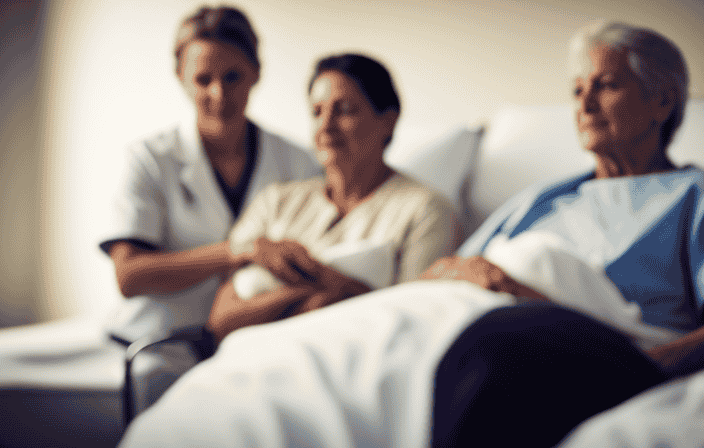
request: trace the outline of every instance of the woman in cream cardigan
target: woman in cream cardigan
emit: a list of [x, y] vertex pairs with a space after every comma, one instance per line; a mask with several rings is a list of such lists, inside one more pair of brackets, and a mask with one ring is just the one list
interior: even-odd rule
[[[370, 291], [373, 286], [386, 286], [415, 279], [437, 258], [452, 253], [456, 247], [461, 228], [452, 206], [438, 194], [387, 166], [382, 156], [391, 139], [401, 107], [390, 75], [380, 63], [359, 54], [343, 54], [324, 58], [318, 62], [309, 86], [309, 98], [315, 127], [314, 136], [317, 157], [326, 170], [322, 178], [270, 186], [255, 199], [230, 234], [230, 246], [238, 269], [254, 264], [264, 276], [265, 272], [279, 280], [269, 289], [248, 300], [237, 291], [233, 282], [227, 280], [219, 290], [206, 328], [217, 342], [240, 327], [274, 321], [286, 316], [313, 310]], [[386, 252], [377, 271], [390, 267], [388, 280], [365, 278], [359, 272], [365, 263], [373, 263], [371, 254], [343, 272], [322, 262], [325, 252], [333, 247], [360, 245]]]

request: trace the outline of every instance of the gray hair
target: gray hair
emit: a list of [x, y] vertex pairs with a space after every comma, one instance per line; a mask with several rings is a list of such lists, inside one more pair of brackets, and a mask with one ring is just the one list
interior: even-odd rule
[[597, 23], [581, 29], [572, 39], [570, 49], [570, 71], [573, 76], [583, 72], [585, 63], [589, 64], [589, 51], [594, 48], [603, 45], [615, 50], [628, 50], [628, 64], [639, 80], [647, 99], [671, 88], [674, 93], [674, 105], [671, 114], [663, 124], [661, 131], [660, 142], [663, 152], [670, 143], [683, 120], [688, 94], [689, 75], [685, 60], [677, 46], [668, 39], [652, 30], [636, 27], [622, 23], [612, 22], [610, 23]]

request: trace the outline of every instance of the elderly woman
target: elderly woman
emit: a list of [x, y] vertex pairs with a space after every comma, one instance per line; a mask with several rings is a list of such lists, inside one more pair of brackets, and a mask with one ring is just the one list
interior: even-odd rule
[[[255, 263], [261, 276], [263, 269], [279, 279], [274, 288], [249, 299], [239, 296], [234, 282], [226, 281], [217, 295], [207, 327], [217, 341], [239, 327], [276, 320], [285, 315], [313, 310], [371, 290], [369, 281], [383, 286], [416, 279], [438, 257], [455, 251], [461, 228], [451, 206], [441, 196], [393, 170], [384, 163], [383, 154], [391, 139], [401, 108], [390, 74], [380, 63], [355, 53], [326, 57], [318, 62], [309, 85], [309, 98], [313, 117], [316, 154], [325, 169], [324, 177], [284, 184], [273, 184], [256, 198], [229, 235], [236, 269]], [[392, 265], [389, 279], [379, 282], [373, 279], [364, 282], [354, 271], [373, 261], [368, 256], [345, 274], [319, 261], [330, 248], [360, 244], [375, 247], [387, 247], [388, 256], [381, 259], [381, 263]], [[382, 272], [387, 265], [375, 268]]]
[[[455, 343], [438, 369], [434, 445], [469, 442], [497, 446], [531, 445], [552, 446], [582, 419], [608, 408], [665, 379], [703, 367], [704, 331], [701, 327], [704, 298], [704, 255], [702, 230], [704, 173], [694, 166], [676, 167], [667, 156], [667, 148], [683, 118], [687, 96], [688, 76], [685, 62], [674, 44], [653, 31], [615, 23], [586, 28], [575, 37], [571, 51], [577, 126], [583, 146], [597, 158], [595, 171], [555, 184], [528, 189], [497, 211], [458, 252], [458, 256], [438, 261], [425, 277], [465, 279], [488, 289], [540, 301], [553, 299], [537, 278], [511, 271], [511, 262], [504, 262], [506, 269], [486, 259], [495, 240], [521, 240], [545, 231], [558, 237], [573, 256], [604, 272], [628, 304], [638, 307], [642, 321], [671, 335], [649, 344], [632, 334], [627, 337], [582, 315], [548, 305], [527, 305], [494, 311], [470, 327]], [[588, 311], [586, 303], [575, 308]]]
[[175, 44], [176, 74], [195, 107], [195, 119], [162, 131], [135, 144], [130, 148], [126, 170], [116, 195], [115, 216], [100, 246], [113, 260], [120, 291], [130, 300], [124, 303], [112, 326], [113, 336], [130, 343], [150, 333], [166, 334], [182, 328], [204, 324], [218, 285], [236, 264], [225, 240], [229, 229], [253, 196], [271, 183], [306, 178], [319, 173], [319, 167], [307, 152], [260, 128], [245, 117], [249, 93], [259, 78], [258, 40], [247, 18], [237, 9], [225, 6], [217, 8], [204, 7], [183, 21], [178, 31]]
[[[681, 121], [687, 96], [687, 71], [681, 54], [671, 42], [654, 32], [621, 24], [608, 24], [579, 33], [574, 45], [576, 118], [584, 147], [597, 158], [596, 170], [564, 181], [530, 188], [505, 204], [452, 257], [440, 259], [423, 274], [426, 281], [412, 282], [381, 290], [264, 328], [250, 328], [226, 338], [209, 364], [193, 371], [156, 408], [129, 431], [124, 446], [137, 446], [152, 439], [170, 447], [192, 438], [210, 423], [209, 446], [228, 446], [232, 440], [257, 440], [266, 446], [283, 446], [285, 441], [312, 440], [316, 446], [554, 446], [582, 420], [671, 377], [704, 365], [702, 320], [704, 257], [701, 229], [704, 223], [704, 172], [694, 167], [674, 167], [665, 151]], [[180, 417], [197, 399], [217, 409], [190, 423]], [[168, 422], [179, 429], [154, 433], [152, 429]], [[205, 383], [217, 382], [219, 387], [206, 388]]]

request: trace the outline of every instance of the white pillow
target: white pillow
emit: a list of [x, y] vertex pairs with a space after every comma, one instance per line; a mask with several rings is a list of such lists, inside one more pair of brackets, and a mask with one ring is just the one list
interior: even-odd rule
[[686, 105], [684, 120], [680, 128], [676, 133], [672, 142], [668, 149], [668, 154], [676, 165], [680, 165], [693, 164], [699, 167], [704, 167], [704, 153], [703, 149], [704, 135], [704, 99], [690, 99]]
[[575, 130], [573, 106], [567, 104], [551, 106], [511, 106], [503, 108], [491, 119], [481, 145], [481, 160], [478, 162], [470, 189], [470, 203], [473, 211], [481, 221], [509, 198], [536, 182], [551, 179], [560, 179], [575, 173], [585, 171], [594, 165], [593, 157], [581, 147]]
[[408, 142], [414, 132], [406, 132], [406, 137], [402, 131], [395, 137], [385, 155], [385, 160], [387, 164], [396, 170], [410, 177], [439, 192], [449, 199], [459, 212], [464, 207], [463, 192], [463, 186], [471, 171], [484, 130], [482, 126], [469, 129], [464, 126], [460, 126], [443, 133], [423, 143], [417, 142]]

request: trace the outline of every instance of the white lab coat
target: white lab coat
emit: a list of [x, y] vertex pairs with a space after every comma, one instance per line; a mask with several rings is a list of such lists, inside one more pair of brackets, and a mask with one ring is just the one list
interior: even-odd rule
[[[180, 124], [136, 143], [129, 147], [120, 185], [115, 189], [114, 216], [101, 241], [105, 242], [129, 238], [142, 240], [167, 251], [179, 251], [224, 241], [235, 220], [219, 186], [194, 125], [192, 121]], [[220, 279], [215, 275], [204, 281], [179, 292], [135, 297], [123, 302], [108, 329], [129, 342], [156, 331], [172, 331], [205, 323]], [[257, 161], [242, 210], [258, 192], [272, 182], [285, 182], [306, 178], [320, 173], [321, 169], [310, 153], [295, 146], [279, 137], [260, 129]]]

